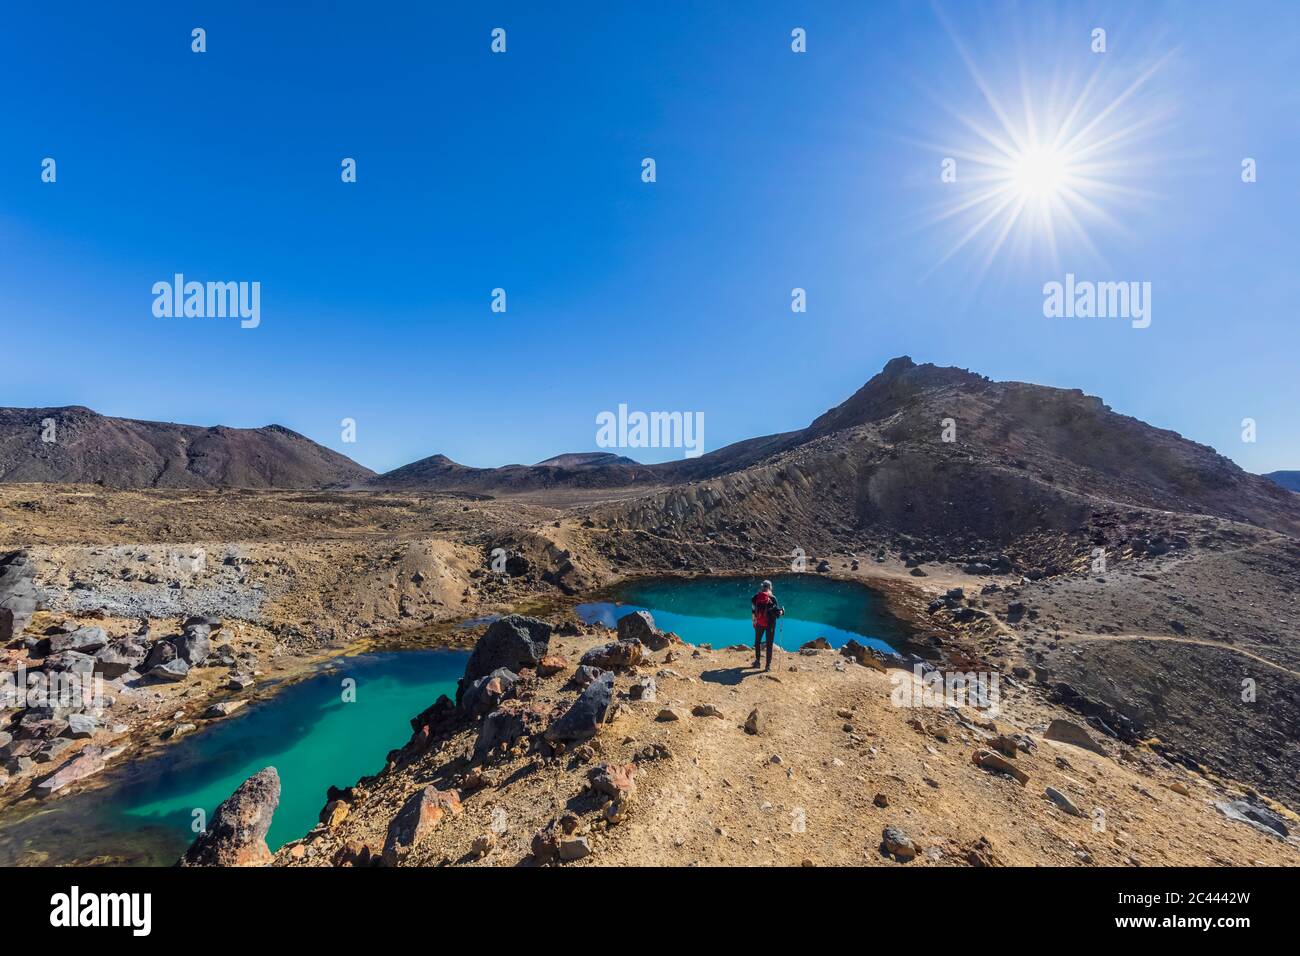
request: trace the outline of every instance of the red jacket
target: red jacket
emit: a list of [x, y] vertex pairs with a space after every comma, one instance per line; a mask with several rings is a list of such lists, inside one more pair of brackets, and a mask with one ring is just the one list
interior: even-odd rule
[[751, 603], [753, 614], [752, 620], [755, 627], [766, 627], [773, 623], [768, 614], [768, 609], [776, 604], [775, 598], [770, 592], [760, 591], [752, 598]]

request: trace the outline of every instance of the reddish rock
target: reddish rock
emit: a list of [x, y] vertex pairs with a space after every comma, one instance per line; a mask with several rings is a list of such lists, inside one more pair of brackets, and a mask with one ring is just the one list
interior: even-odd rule
[[627, 801], [634, 797], [637, 791], [635, 779], [636, 766], [633, 762], [619, 765], [603, 765], [592, 769], [588, 775], [590, 786], [597, 793], [606, 795], [616, 800]]
[[561, 841], [564, 836], [564, 832], [558, 820], [553, 820], [537, 831], [532, 838], [530, 849], [534, 861], [538, 864], [545, 864], [555, 859], [559, 856]]
[[86, 747], [75, 757], [69, 761], [56, 772], [38, 784], [35, 789], [40, 796], [47, 796], [57, 792], [65, 787], [94, 775], [104, 769], [105, 761], [99, 747]]
[[962, 848], [961, 855], [971, 867], [991, 867], [1000, 864], [987, 837], [982, 836]]
[[567, 669], [569, 664], [566, 658], [558, 654], [549, 654], [542, 658], [537, 667], [537, 672], [540, 677], [549, 677], [559, 673]]
[[620, 640], [595, 647], [584, 653], [580, 660], [581, 664], [603, 670], [612, 670], [633, 667], [642, 662], [644, 646], [639, 640]]
[[386, 865], [393, 866], [400, 862], [410, 850], [429, 835], [446, 817], [459, 815], [462, 811], [458, 792], [454, 790], [440, 791], [432, 786], [426, 786], [411, 796], [399, 811], [389, 826], [382, 858]]
[[479, 760], [502, 745], [511, 746], [522, 737], [536, 735], [544, 730], [548, 712], [539, 705], [516, 700], [506, 700], [485, 718], [480, 727], [474, 750], [475, 758]]

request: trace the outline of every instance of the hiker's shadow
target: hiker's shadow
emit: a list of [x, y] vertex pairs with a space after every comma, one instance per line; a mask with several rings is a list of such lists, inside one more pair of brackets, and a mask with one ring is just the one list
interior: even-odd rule
[[725, 669], [716, 669], [703, 671], [699, 676], [702, 681], [731, 686], [737, 685], [750, 676], [757, 676], [761, 671], [740, 667], [734, 667]]

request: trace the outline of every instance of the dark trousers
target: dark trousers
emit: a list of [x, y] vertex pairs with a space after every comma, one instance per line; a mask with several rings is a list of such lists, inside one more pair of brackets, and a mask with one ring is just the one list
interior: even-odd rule
[[760, 651], [764, 635], [766, 635], [766, 665], [770, 669], [776, 625], [775, 621], [764, 626], [755, 625], [755, 639], [754, 643], [755, 655], [755, 666], [757, 666], [760, 658]]

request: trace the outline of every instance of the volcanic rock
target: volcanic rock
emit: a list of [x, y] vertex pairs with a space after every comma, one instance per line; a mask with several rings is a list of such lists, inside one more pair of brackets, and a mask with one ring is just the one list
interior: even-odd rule
[[459, 795], [455, 790], [441, 791], [432, 786], [426, 786], [409, 798], [391, 822], [387, 833], [383, 854], [384, 864], [390, 866], [397, 865], [413, 847], [430, 834], [446, 817], [459, 815], [462, 811]]
[[180, 866], [216, 866], [239, 867], [268, 865], [273, 859], [266, 842], [266, 836], [280, 799], [281, 787], [275, 767], [268, 767], [248, 778], [216, 809], [207, 827], [192, 844], [180, 861]]
[[37, 597], [34, 582], [34, 569], [30, 566], [27, 552], [22, 550], [0, 555], [0, 645], [22, 635], [37, 607]]
[[457, 692], [458, 705], [466, 688], [475, 681], [501, 668], [517, 673], [522, 667], [535, 667], [546, 654], [552, 629], [550, 624], [534, 618], [511, 614], [494, 621], [477, 643], [468, 661]]
[[553, 742], [583, 740], [588, 739], [597, 733], [607, 714], [611, 700], [614, 677], [613, 673], [606, 673], [592, 682], [583, 692], [567, 712], [554, 722], [545, 732], [546, 739]]
[[620, 640], [592, 648], [581, 656], [580, 664], [606, 670], [611, 670], [636, 666], [641, 662], [644, 648], [641, 642], [635, 639], [625, 640]]

